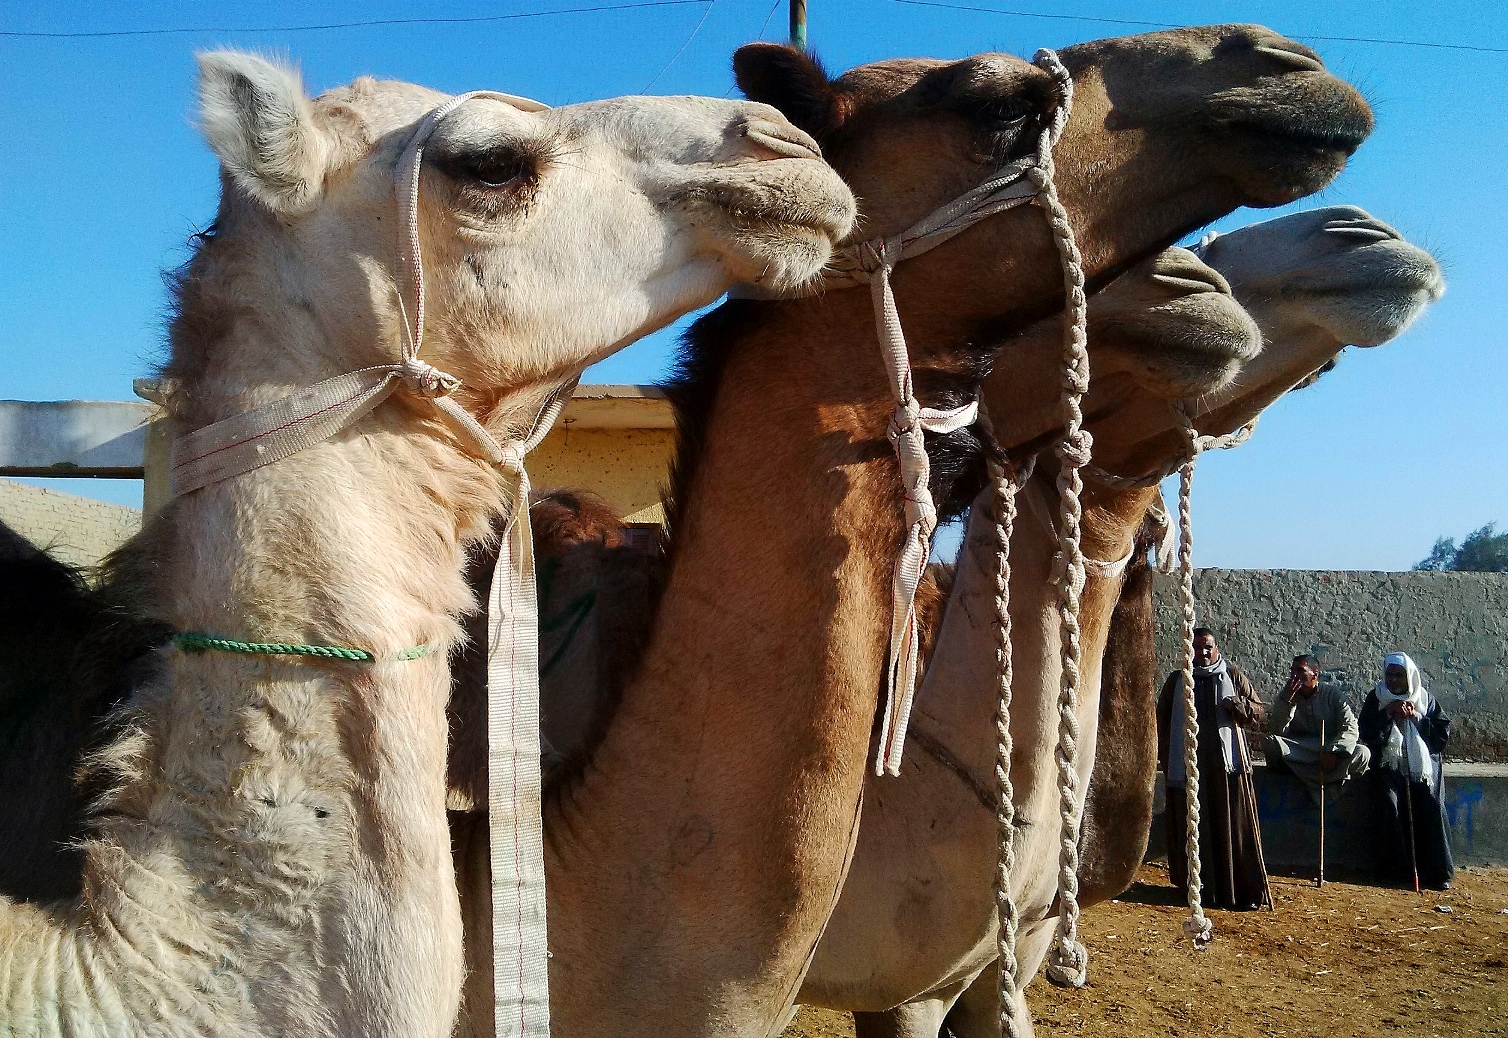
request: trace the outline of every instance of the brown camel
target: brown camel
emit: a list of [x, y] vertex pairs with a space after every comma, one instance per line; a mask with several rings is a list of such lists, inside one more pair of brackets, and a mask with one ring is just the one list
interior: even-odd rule
[[[114, 564], [134, 607], [173, 630], [263, 641], [358, 647], [366, 662], [164, 648], [114, 719], [114, 735], [92, 762], [109, 788], [82, 852], [82, 893], [67, 904], [0, 903], [0, 1019], [7, 1034], [251, 1034], [444, 1036], [450, 1032], [462, 984], [461, 926], [444, 811], [446, 657], [474, 600], [461, 577], [464, 550], [503, 504], [501, 474], [472, 456], [427, 400], [404, 389], [344, 431], [287, 458], [187, 493], [119, 553]], [[534, 103], [479, 96], [433, 126], [416, 198], [428, 283], [426, 360], [462, 379], [453, 399], [504, 440], [525, 430], [545, 396], [595, 358], [754, 276], [795, 283], [817, 272], [852, 221], [852, 198], [806, 136], [765, 105], [701, 99], [638, 99], [543, 110]], [[220, 214], [176, 283], [168, 407], [182, 430], [198, 429], [334, 375], [400, 358], [399, 208], [394, 169], [421, 120], [448, 98], [413, 85], [362, 80], [309, 101], [294, 72], [252, 56], [221, 52], [200, 57], [202, 126], [223, 170]]]
[[[691, 337], [690, 381], [681, 384], [683, 445], [677, 467], [668, 576], [649, 640], [595, 742], [552, 795], [546, 813], [554, 991], [578, 978], [569, 1005], [557, 994], [556, 1018], [565, 1033], [765, 1034], [789, 1005], [843, 879], [857, 815], [888, 623], [888, 571], [901, 531], [894, 466], [882, 436], [889, 408], [871, 331], [868, 293], [838, 290], [816, 300], [783, 304], [733, 303], [701, 323]], [[1187, 230], [1243, 202], [1278, 204], [1328, 182], [1371, 126], [1364, 103], [1302, 47], [1252, 26], [1156, 34], [1064, 51], [1080, 94], [1058, 153], [1059, 189], [1075, 223], [1091, 277], [1100, 282]], [[1046, 78], [1013, 58], [991, 54], [953, 63], [907, 60], [862, 67], [832, 83], [813, 62], [782, 48], [749, 47], [736, 60], [742, 86], [812, 130], [866, 206], [865, 236], [892, 233], [979, 182], [1014, 147], [1045, 98]], [[984, 354], [974, 344], [1057, 309], [1061, 296], [1045, 230], [1033, 212], [996, 216], [897, 271], [894, 284], [927, 403], [966, 398]], [[1053, 395], [1058, 373], [1042, 361], [1013, 387], [1028, 412]], [[458, 829], [462, 872], [485, 890], [480, 842]], [[941, 501], [965, 459], [949, 453], [934, 469]], [[485, 968], [468, 999], [486, 1006]]]

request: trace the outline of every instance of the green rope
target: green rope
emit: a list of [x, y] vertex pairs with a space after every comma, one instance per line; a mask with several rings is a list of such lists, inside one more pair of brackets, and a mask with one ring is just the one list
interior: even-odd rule
[[[377, 662], [378, 656], [366, 650], [336, 646], [289, 643], [271, 643], [238, 641], [196, 632], [181, 632], [172, 636], [172, 642], [183, 651], [190, 652], [218, 651], [254, 655], [286, 655], [368, 662]], [[409, 660], [426, 656], [431, 652], [429, 646], [421, 645], [403, 650], [396, 655], [396, 660]]]

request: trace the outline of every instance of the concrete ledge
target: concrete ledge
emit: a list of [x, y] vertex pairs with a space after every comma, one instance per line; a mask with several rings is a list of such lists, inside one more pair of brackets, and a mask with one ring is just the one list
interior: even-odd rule
[[[1456, 865], [1508, 864], [1508, 764], [1445, 763], [1445, 804]], [[1318, 809], [1301, 783], [1292, 776], [1269, 773], [1263, 762], [1253, 767], [1264, 852], [1269, 868], [1312, 868], [1317, 863]], [[1348, 783], [1338, 801], [1326, 807], [1326, 865], [1368, 872], [1377, 870], [1377, 863], [1392, 851], [1383, 840], [1377, 791], [1369, 776]], [[1146, 860], [1166, 859], [1163, 813], [1166, 795], [1163, 775], [1157, 775], [1153, 823]]]

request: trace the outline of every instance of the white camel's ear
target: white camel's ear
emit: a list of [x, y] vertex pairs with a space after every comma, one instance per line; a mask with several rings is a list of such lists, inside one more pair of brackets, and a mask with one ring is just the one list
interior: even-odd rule
[[279, 214], [294, 215], [308, 209], [318, 197], [336, 143], [317, 125], [297, 71], [253, 55], [232, 51], [199, 53], [201, 122], [205, 137], [227, 171], [241, 188]]

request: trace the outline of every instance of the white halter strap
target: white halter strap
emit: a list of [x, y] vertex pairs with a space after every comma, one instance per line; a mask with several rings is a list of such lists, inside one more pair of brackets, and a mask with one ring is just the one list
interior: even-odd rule
[[507, 474], [508, 518], [488, 594], [488, 758], [494, 1030], [498, 1038], [549, 1038], [548, 949], [541, 807], [537, 608], [525, 455], [542, 441], [575, 389], [579, 376], [566, 382], [548, 399], [524, 439], [502, 443], [450, 397], [461, 381], [421, 360], [426, 314], [424, 272], [418, 228], [418, 202], [424, 145], [445, 117], [470, 100], [490, 97], [526, 111], [541, 111], [548, 106], [509, 94], [479, 90], [454, 97], [427, 114], [416, 127], [397, 166], [395, 181], [400, 225], [398, 302], [405, 322], [400, 361], [335, 376], [273, 402], [184, 435], [173, 445], [172, 492], [180, 495], [288, 457], [330, 437], [370, 412], [398, 387], [430, 400], [450, 420], [476, 453]]
[[896, 406], [888, 432], [897, 454], [904, 490], [906, 531], [892, 581], [892, 622], [886, 676], [886, 700], [875, 767], [876, 775], [898, 775], [917, 681], [918, 644], [915, 594], [929, 557], [931, 537], [937, 526], [937, 510], [929, 491], [930, 469], [922, 432], [948, 433], [972, 424], [978, 416], [977, 400], [952, 409], [922, 408], [915, 399], [909, 356], [890, 281], [893, 268], [902, 261], [925, 253], [992, 215], [1031, 203], [1043, 194], [1043, 175], [1052, 168], [1050, 151], [1060, 137], [1071, 107], [1071, 80], [1052, 51], [1041, 51], [1036, 61], [1052, 73], [1059, 86], [1059, 102], [1033, 156], [1010, 163], [984, 182], [896, 235], [853, 245], [836, 255], [826, 281], [835, 284], [870, 284], [878, 336]]
[[423, 267], [418, 237], [417, 203], [423, 147], [442, 119], [467, 101], [481, 97], [496, 99], [527, 111], [544, 110], [541, 103], [492, 91], [476, 91], [456, 96], [427, 114], [414, 131], [398, 164], [395, 180], [402, 237], [399, 242], [400, 268], [413, 290], [412, 314], [404, 301], [405, 286], [400, 279], [398, 297], [405, 319], [400, 362], [373, 366], [331, 377], [273, 402], [176, 437], [172, 452], [171, 485], [175, 497], [286, 458], [328, 438], [360, 419], [401, 386], [413, 394], [430, 399], [452, 421], [480, 457], [509, 469], [523, 456], [518, 444], [505, 448], [474, 418], [448, 396], [461, 386], [460, 380], [418, 359], [424, 332]]

